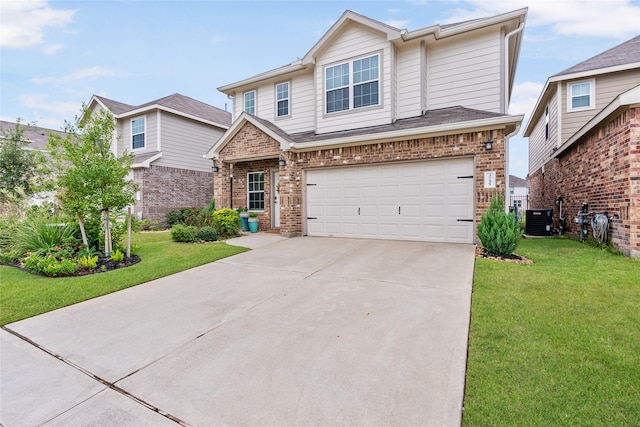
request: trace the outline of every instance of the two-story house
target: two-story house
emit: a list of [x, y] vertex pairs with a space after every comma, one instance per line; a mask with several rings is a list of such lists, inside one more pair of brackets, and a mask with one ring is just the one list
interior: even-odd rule
[[475, 226], [497, 192], [507, 198], [507, 164], [509, 138], [517, 132], [523, 117], [507, 114], [526, 15], [526, 8], [511, 13], [448, 25], [436, 25], [412, 31], [398, 29], [347, 10], [302, 58], [279, 68], [218, 88], [233, 99], [233, 124], [206, 155], [214, 161], [216, 206], [245, 207], [259, 213], [261, 229], [278, 229], [283, 236], [308, 235], [472, 243], [475, 239]]
[[[640, 36], [636, 37], [548, 78], [524, 132], [524, 136], [529, 138], [529, 163], [530, 201], [533, 208], [554, 208], [554, 200], [562, 196], [566, 231], [575, 235], [580, 234], [580, 226], [574, 222], [584, 203], [588, 204], [588, 212], [607, 213], [610, 218], [608, 234], [612, 243], [622, 252], [633, 257], [640, 257]], [[556, 208], [553, 221], [558, 224], [560, 212]]]
[[171, 210], [186, 207], [204, 207], [213, 197], [213, 176], [211, 162], [203, 157], [203, 153], [224, 134], [231, 124], [231, 113], [179, 94], [175, 94], [137, 106], [133, 106], [95, 95], [91, 99], [88, 105], [88, 111], [103, 108], [111, 111], [117, 122], [112, 148], [115, 155], [122, 155], [124, 151], [135, 154], [132, 169], [132, 178], [139, 186], [134, 211], [137, 219], [152, 219], [166, 224], [166, 214]]

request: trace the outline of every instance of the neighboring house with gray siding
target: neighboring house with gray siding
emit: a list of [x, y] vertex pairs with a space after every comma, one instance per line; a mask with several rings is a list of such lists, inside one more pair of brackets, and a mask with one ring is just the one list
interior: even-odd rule
[[133, 106], [96, 95], [92, 97], [88, 105], [89, 112], [98, 109], [109, 109], [117, 121], [116, 133], [112, 145], [113, 152], [119, 156], [126, 151], [134, 154], [132, 178], [140, 187], [134, 209], [136, 217], [140, 219], [155, 219], [165, 224], [167, 211], [184, 207], [203, 207], [213, 198], [213, 177], [210, 161], [202, 158], [207, 149], [221, 137], [231, 124], [231, 114], [207, 104], [179, 94], [174, 94], [141, 105]]
[[507, 159], [509, 138], [516, 133], [523, 117], [507, 114], [527, 11], [523, 9], [499, 15], [452, 24], [437, 25], [410, 31], [393, 27], [347, 10], [307, 53], [293, 63], [218, 88], [234, 100], [232, 125], [207, 154], [218, 170], [214, 183], [217, 207], [245, 207], [259, 213], [260, 229], [275, 229], [285, 236], [304, 235], [474, 243], [476, 225], [495, 194], [508, 195]]
[[[589, 211], [607, 212], [611, 217], [609, 232], [610, 241], [623, 253], [640, 257], [640, 158], [640, 56], [640, 35], [548, 78], [523, 134], [529, 138], [529, 165], [530, 201], [532, 208], [554, 208], [554, 201], [558, 196], [563, 198], [563, 213], [566, 217], [566, 231], [570, 234], [579, 234], [579, 227], [573, 222], [584, 203], [589, 204]], [[558, 225], [559, 211], [554, 209], [554, 222]]]

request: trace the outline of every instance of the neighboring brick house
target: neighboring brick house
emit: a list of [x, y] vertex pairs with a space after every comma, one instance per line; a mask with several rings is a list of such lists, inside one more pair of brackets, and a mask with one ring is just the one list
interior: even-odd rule
[[532, 208], [554, 208], [554, 224], [558, 226], [559, 214], [553, 201], [561, 195], [566, 221], [566, 232], [579, 236], [579, 226], [574, 221], [583, 204], [588, 202], [589, 212], [607, 213], [614, 218], [610, 221], [609, 239], [618, 250], [631, 257], [640, 257], [640, 35], [630, 40], [550, 77], [547, 81], [524, 132], [524, 136], [529, 138], [529, 165], [530, 199]]
[[203, 153], [222, 136], [231, 124], [231, 114], [207, 104], [179, 94], [174, 94], [139, 106], [132, 106], [94, 95], [88, 105], [89, 112], [99, 108], [110, 109], [117, 121], [117, 127], [112, 148], [115, 154], [120, 155], [125, 151], [134, 153], [134, 163], [132, 167], [132, 178], [139, 186], [134, 211], [137, 219], [153, 219], [165, 224], [167, 211], [184, 207], [204, 207], [213, 197], [213, 176], [210, 160], [203, 158]]
[[508, 197], [507, 153], [509, 137], [516, 133], [523, 117], [507, 114], [527, 9], [455, 24], [437, 25], [412, 31], [401, 30], [347, 10], [303, 58], [285, 66], [218, 88], [234, 100], [234, 123], [208, 153], [217, 169], [214, 186], [216, 206], [244, 207], [259, 212], [261, 229], [278, 229], [283, 236], [309, 235], [470, 243], [475, 242], [475, 226], [495, 193]]

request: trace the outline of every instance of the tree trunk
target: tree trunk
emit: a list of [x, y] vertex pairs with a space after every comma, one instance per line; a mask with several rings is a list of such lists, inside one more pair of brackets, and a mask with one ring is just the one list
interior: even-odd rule
[[77, 215], [77, 218], [81, 233], [83, 245], [83, 247], [88, 248], [88, 243], [86, 233], [84, 226], [83, 218], [79, 215]]
[[103, 215], [105, 235], [105, 248], [104, 252], [106, 256], [110, 256], [112, 253], [111, 229], [109, 214], [109, 209], [103, 209]]

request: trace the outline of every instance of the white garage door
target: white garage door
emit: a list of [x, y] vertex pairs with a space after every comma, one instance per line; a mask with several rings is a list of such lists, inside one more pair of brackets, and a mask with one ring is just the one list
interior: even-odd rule
[[307, 234], [311, 236], [325, 236], [469, 243], [473, 242], [474, 163], [472, 158], [462, 158], [365, 166], [310, 170], [306, 173], [306, 216]]

